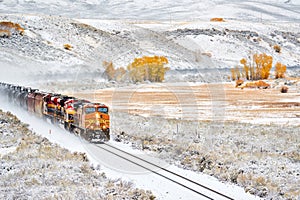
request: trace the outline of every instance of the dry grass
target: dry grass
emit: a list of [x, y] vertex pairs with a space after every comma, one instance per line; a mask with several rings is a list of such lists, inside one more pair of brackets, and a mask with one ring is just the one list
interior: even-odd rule
[[286, 66], [279, 62], [278, 61], [275, 65], [275, 77], [276, 79], [280, 78], [284, 78], [285, 77], [286, 69], [287, 69]]
[[281, 53], [281, 47], [278, 45], [274, 45], [273, 48], [275, 51], [275, 52], [280, 53]]
[[270, 84], [269, 84], [264, 81], [260, 80], [258, 81], [250, 82], [246, 82], [238, 86], [235, 86], [240, 88], [242, 89], [247, 88], [260, 88], [265, 89], [270, 88]]
[[[288, 197], [296, 197], [286, 193], [287, 189], [296, 180], [289, 180], [287, 185], [281, 185], [281, 181], [286, 181], [287, 174], [289, 166], [281, 167], [281, 164], [277, 166], [267, 165], [268, 161], [276, 163], [280, 160], [288, 158], [295, 162], [299, 159], [299, 154], [295, 150], [288, 153], [281, 153], [287, 143], [295, 142], [295, 130], [293, 133], [288, 130], [278, 132], [279, 127], [265, 126], [266, 125], [253, 126], [245, 124], [233, 123], [226, 123], [211, 133], [200, 132], [200, 136], [197, 143], [192, 140], [189, 132], [192, 127], [188, 122], [183, 125], [183, 122], [176, 121], [181, 124], [181, 128], [184, 132], [184, 136], [179, 133], [177, 140], [175, 137], [171, 140], [166, 137], [156, 135], [146, 136], [140, 133], [136, 134], [134, 132], [129, 134], [124, 132], [120, 135], [121, 141], [125, 139], [135, 144], [134, 147], [149, 151], [156, 152], [163, 156], [172, 163], [187, 169], [200, 172], [214, 176], [223, 181], [235, 183], [243, 187], [252, 194], [262, 197], [277, 197], [282, 190]], [[201, 125], [207, 130], [211, 123], [201, 121]], [[145, 140], [144, 147], [136, 142], [143, 139]], [[170, 120], [166, 123], [161, 119], [159, 124], [171, 124]], [[262, 141], [269, 141], [267, 146]], [[190, 140], [190, 144], [184, 141]], [[133, 121], [138, 122], [134, 117]], [[288, 132], [290, 137], [286, 137]], [[153, 126], [157, 125], [153, 122]], [[175, 159], [170, 161], [170, 158]], [[170, 129], [169, 133], [172, 134]]]
[[7, 21], [4, 21], [0, 22], [0, 29], [4, 30], [8, 30], [12, 32], [12, 31], [16, 31], [17, 32], [21, 35], [25, 34], [24, 33], [24, 28], [22, 28], [19, 24]]
[[224, 22], [226, 21], [222, 18], [211, 18], [210, 21], [213, 22]]
[[240, 86], [245, 82], [243, 80], [239, 79], [237, 80], [236, 81], [236, 86], [234, 87], [238, 87]]
[[65, 44], [63, 45], [64, 49], [69, 50], [70, 50], [74, 47], [73, 46], [69, 44]]
[[5, 37], [7, 38], [11, 36], [11, 32], [8, 30], [4, 30], [0, 29], [0, 37], [6, 38]]
[[[1, 142], [0, 146], [11, 146], [11, 143], [17, 147], [17, 150], [3, 156], [1, 156], [1, 168], [0, 170], [1, 178], [0, 188], [4, 189], [0, 194], [0, 199], [26, 199], [33, 196], [38, 199], [131, 199], [156, 199], [151, 192], [136, 188], [129, 182], [125, 182], [118, 180], [110, 182], [103, 173], [96, 171], [94, 167], [91, 167], [85, 154], [76, 152], [72, 153], [67, 150], [55, 144], [50, 143], [48, 140], [37, 135], [26, 129], [27, 125], [23, 125], [17, 118], [10, 113], [4, 114], [0, 109], [0, 134]], [[9, 134], [2, 134], [8, 130]]]
[[260, 176], [258, 178], [257, 176], [254, 180], [255, 184], [259, 186], [266, 186], [266, 181], [264, 177]]
[[[219, 96], [215, 96], [213, 100], [210, 96], [214, 87], [218, 88], [219, 84], [204, 84], [192, 86], [174, 86], [170, 84], [167, 91], [156, 93], [152, 91], [137, 91], [134, 87], [122, 90], [122, 93], [118, 93], [114, 90], [107, 90], [99, 91], [97, 99], [111, 102], [110, 95], [114, 93], [115, 106], [121, 105], [127, 107], [134, 105], [139, 105], [133, 117], [126, 109], [126, 115], [115, 112], [122, 112], [122, 109], [115, 110], [113, 124], [114, 129], [112, 134], [120, 134], [120, 141], [132, 143], [134, 148], [143, 149], [140, 141], [145, 138], [144, 150], [157, 152], [161, 158], [164, 158], [171, 163], [187, 169], [198, 171], [214, 176], [222, 180], [237, 183], [253, 194], [275, 199], [280, 196], [280, 192], [285, 193], [297, 183], [298, 149], [297, 142], [299, 125], [288, 125], [290, 120], [295, 120], [295, 114], [300, 112], [300, 107], [295, 104], [299, 96], [295, 89], [296, 85], [292, 85], [289, 96], [283, 95], [275, 87], [267, 90], [237, 90], [233, 83], [221, 85], [226, 95], [225, 103], [226, 113], [224, 117], [225, 122], [214, 121], [208, 118], [211, 107], [207, 106], [200, 106], [210, 101], [218, 100]], [[199, 109], [196, 113], [199, 121], [194, 124], [190, 121], [158, 118], [152, 115], [146, 118], [136, 116], [147, 112], [143, 109], [148, 103], [153, 102], [153, 98], [158, 98], [155, 102], [155, 106], [173, 107], [178, 104], [183, 108], [190, 106], [192, 101], [194, 106]], [[176, 104], [170, 103], [170, 91], [178, 97], [183, 96]], [[87, 96], [76, 95], [80, 97], [89, 98], [94, 97], [94, 94], [83, 93]], [[180, 91], [191, 90], [194, 96], [189, 96]], [[283, 163], [288, 163], [287, 168], [279, 168]], [[254, 124], [241, 123], [240, 120], [250, 121]], [[286, 80], [276, 80], [280, 86]], [[186, 112], [184, 118], [193, 115]], [[261, 119], [267, 119], [260, 126]], [[176, 124], [179, 124], [179, 130], [176, 132]], [[125, 96], [131, 95], [129, 102]], [[150, 128], [160, 126], [159, 130]], [[200, 136], [196, 138], [195, 129]], [[268, 118], [277, 120], [268, 122]], [[135, 89], [134, 96], [131, 92]], [[282, 125], [280, 117], [283, 121]]]
[[212, 57], [212, 53], [210, 52], [204, 52], [200, 54], [205, 56], [209, 57]]

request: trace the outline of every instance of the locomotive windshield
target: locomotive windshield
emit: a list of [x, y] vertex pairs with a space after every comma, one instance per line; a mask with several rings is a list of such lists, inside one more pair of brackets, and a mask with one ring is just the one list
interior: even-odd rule
[[88, 114], [92, 113], [96, 111], [96, 108], [94, 107], [88, 107], [85, 109], [85, 113]]
[[108, 113], [108, 108], [104, 107], [99, 107], [98, 110], [98, 112], [104, 113]]
[[85, 113], [88, 114], [96, 112], [96, 111], [99, 112], [107, 114], [108, 112], [108, 108], [106, 107], [97, 107], [99, 108], [92, 107], [89, 107], [85, 108]]

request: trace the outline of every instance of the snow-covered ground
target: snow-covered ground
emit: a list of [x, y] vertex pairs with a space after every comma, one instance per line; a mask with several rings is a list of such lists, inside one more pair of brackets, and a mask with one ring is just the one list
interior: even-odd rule
[[[88, 78], [101, 79], [104, 70], [103, 61], [112, 61], [115, 67], [125, 67], [132, 62], [135, 58], [147, 55], [158, 55], [168, 57], [170, 70], [166, 77], [166, 81], [201, 81], [205, 82], [218, 81], [227, 81], [230, 74], [229, 68], [235, 67], [242, 58], [247, 58], [250, 63], [252, 56], [256, 53], [265, 53], [273, 57], [273, 63], [281, 62], [291, 69], [288, 73], [299, 73], [300, 53], [300, 44], [299, 21], [298, 17], [299, 1], [268, 1], [264, 2], [252, 1], [235, 2], [219, 1], [209, 1], [205, 3], [189, 2], [196, 4], [189, 8], [182, 19], [174, 21], [143, 20], [136, 17], [134, 19], [126, 18], [122, 20], [108, 20], [109, 17], [82, 17], [78, 14], [75, 19], [66, 18], [67, 14], [62, 16], [49, 16], [37, 8], [44, 4], [36, 1], [28, 2], [19, 1], [16, 12], [27, 6], [37, 6], [36, 11], [40, 15], [14, 14], [0, 14], [0, 20], [18, 22], [25, 30], [25, 36], [14, 35], [10, 38], [0, 38], [1, 47], [0, 60], [4, 72], [0, 76], [5, 81], [17, 79], [26, 83], [30, 77], [36, 80], [48, 78], [54, 81], [64, 79], [76, 81]], [[188, 16], [192, 16], [192, 12], [197, 10], [197, 6], [204, 6], [211, 14], [215, 8], [221, 13], [231, 12], [231, 16], [224, 16], [225, 22], [210, 22], [210, 17], [189, 20]], [[261, 20], [252, 20], [253, 8], [267, 16], [273, 17], [259, 17]], [[123, 3], [122, 9], [125, 9], [127, 4], [132, 5], [137, 4], [142, 13], [144, 3], [131, 1]], [[69, 51], [63, 48], [63, 44], [70, 44], [74, 47]], [[18, 4], [3, 2], [0, 6], [7, 7]], [[280, 53], [275, 52], [274, 45], [278, 45], [281, 49]], [[98, 7], [103, 4], [120, 5], [119, 3], [111, 4], [106, 2], [99, 2]], [[174, 2], [174, 6], [179, 8], [183, 4]], [[62, 8], [67, 5], [68, 1], [62, 1]], [[240, 11], [232, 12], [236, 6]], [[92, 4], [94, 3], [83, 1], [81, 3]], [[166, 5], [172, 2], [165, 1]], [[160, 3], [156, 1], [153, 5]], [[53, 4], [61, 5], [57, 2]]]
[[[47, 90], [51, 88], [55, 92], [66, 91], [68, 87], [75, 90], [94, 90], [107, 87], [119, 87], [129, 83], [120, 84], [110, 83], [103, 77], [103, 61], [112, 61], [116, 67], [126, 67], [134, 58], [146, 55], [162, 55], [168, 57], [170, 70], [166, 76], [166, 82], [192, 81], [199, 82], [216, 82], [227, 81], [231, 68], [237, 65], [241, 58], [249, 58], [256, 53], [266, 53], [273, 56], [275, 62], [279, 61], [288, 66], [288, 76], [300, 76], [300, 35], [299, 31], [300, 13], [300, 0], [269, 0], [265, 1], [251, 0], [241, 1], [237, 0], [173, 1], [150, 1], [132, 0], [128, 1], [82, 0], [43, 1], [39, 0], [1, 0], [0, 5], [0, 21], [11, 21], [20, 24], [25, 30], [24, 36], [14, 34], [9, 38], [0, 38], [0, 81], [33, 86]], [[208, 161], [200, 163], [200, 167], [210, 161], [222, 160], [224, 162], [216, 162], [212, 169], [203, 167], [208, 174], [214, 174], [223, 180], [237, 182], [243, 185], [247, 185], [246, 189], [253, 193], [266, 194], [275, 198], [284, 198], [284, 195], [299, 197], [299, 183], [299, 150], [298, 146], [299, 127], [268, 125], [266, 129], [263, 125], [227, 124], [217, 130], [229, 135], [213, 136], [209, 135], [216, 124], [203, 123], [200, 128], [209, 144], [203, 148], [195, 144], [200, 153], [209, 153], [203, 156]], [[63, 137], [55, 137], [52, 129], [44, 125], [40, 131], [50, 139], [72, 150], [74, 146], [65, 139], [79, 145], [80, 141], [71, 135]], [[182, 154], [180, 158], [169, 154], [160, 155], [171, 163], [196, 169], [199, 163], [191, 163], [190, 159], [191, 153]], [[133, 137], [136, 133], [121, 120], [116, 120], [119, 130], [130, 134], [125, 142], [131, 141], [135, 146]], [[121, 113], [115, 113], [116, 119], [131, 118], [142, 124], [149, 119]], [[171, 126], [179, 122], [166, 119], [154, 118], [153, 122]], [[144, 139], [153, 135], [160, 139], [161, 135], [150, 133], [148, 128], [138, 136]], [[184, 122], [182, 125], [188, 133], [194, 134], [194, 126], [190, 126], [190, 122]], [[152, 183], [149, 187], [163, 198], [167, 197]], [[209, 22], [212, 17], [222, 17], [226, 22]], [[106, 170], [111, 176], [119, 177], [124, 174], [112, 172], [109, 166]], [[148, 148], [154, 151], [162, 147], [156, 143]], [[74, 47], [70, 51], [63, 48], [63, 44], [70, 44]], [[274, 45], [281, 46], [281, 53], [274, 52]], [[173, 153], [182, 150], [180, 146], [192, 139], [187, 138]], [[208, 146], [213, 145], [213, 150], [220, 152], [217, 157]], [[246, 142], [239, 137], [244, 133], [246, 129]], [[261, 122], [270, 121], [267, 116], [262, 116]], [[78, 146], [76, 150], [86, 151], [86, 147]], [[4, 153], [15, 149], [0, 149]], [[239, 122], [249, 122], [243, 118]], [[231, 165], [232, 160], [236, 160], [235, 165]], [[123, 147], [130, 152], [130, 147]], [[202, 159], [198, 156], [192, 159]], [[60, 136], [65, 135], [57, 131]], [[136, 180], [143, 187], [143, 183]], [[130, 181], [132, 176], [127, 175]]]
[[[0, 198], [3, 199], [95, 199], [130, 199], [128, 198], [137, 199], [138, 198], [151, 199], [155, 198], [151, 192], [136, 188], [130, 182], [122, 180], [119, 177], [115, 179], [107, 178], [103, 171], [99, 171], [99, 166], [89, 164], [86, 154], [75, 151], [71, 152], [67, 149], [54, 143], [41, 135], [36, 134], [29, 130], [28, 125], [21, 122], [12, 114], [8, 112], [7, 113], [0, 111], [0, 136], [1, 140], [0, 147], [0, 175], [1, 179], [0, 186]], [[35, 131], [35, 128], [29, 127]], [[76, 141], [73, 145], [77, 145]], [[57, 137], [61, 136], [58, 133]]]
[[[131, 183], [136, 187], [146, 190], [151, 190], [155, 196], [159, 199], [207, 199], [168, 180], [137, 166], [132, 166], [126, 161], [119, 160], [119, 158], [101, 151], [97, 148], [96, 144], [91, 144], [57, 126], [56, 126], [32, 115], [19, 108], [6, 103], [2, 100], [0, 104], [0, 108], [5, 111], [9, 111], [18, 116], [22, 122], [30, 124], [29, 128], [34, 132], [41, 136], [46, 138], [51, 142], [69, 150], [72, 152], [80, 152], [85, 153], [93, 166], [98, 166], [99, 173], [104, 172], [108, 178], [115, 180], [122, 178], [122, 181], [127, 181]], [[235, 185], [223, 183], [208, 175], [203, 174], [181, 169], [173, 165], [170, 165], [162, 160], [155, 158], [140, 150], [132, 149], [131, 145], [118, 143], [120, 142], [112, 141], [108, 143], [134, 155], [141, 157], [167, 169], [215, 190], [236, 199], [261, 199], [257, 197], [244, 192], [244, 189]], [[17, 147], [12, 147], [8, 148], [0, 148], [0, 155], [2, 156], [15, 151]], [[220, 196], [205, 190], [200, 190], [197, 188], [198, 191], [211, 197], [220, 199]], [[161, 175], [170, 176], [159, 169], [156, 169]], [[175, 179], [175, 181], [183, 181], [180, 179]]]

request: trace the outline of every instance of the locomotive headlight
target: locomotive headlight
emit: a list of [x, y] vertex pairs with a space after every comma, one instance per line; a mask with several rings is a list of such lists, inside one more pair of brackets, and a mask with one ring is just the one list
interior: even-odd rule
[[106, 129], [106, 126], [104, 124], [102, 128], [105, 129]]
[[99, 119], [100, 118], [100, 114], [98, 113], [96, 113], [96, 118]]

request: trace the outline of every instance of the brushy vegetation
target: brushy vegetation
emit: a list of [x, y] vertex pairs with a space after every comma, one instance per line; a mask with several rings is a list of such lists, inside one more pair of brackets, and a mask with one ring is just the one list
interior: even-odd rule
[[164, 66], [169, 63], [168, 62], [167, 58], [162, 56], [155, 56], [151, 57], [147, 56], [145, 56], [141, 58], [136, 58], [132, 63], [127, 66], [127, 70], [126, 70], [122, 67], [115, 69], [112, 62], [104, 62], [103, 64], [105, 68], [105, 73], [107, 77], [109, 80], [122, 81], [126, 79], [136, 83], [137, 82], [149, 81], [154, 82], [162, 82], [165, 78], [165, 74], [169, 69], [170, 68]]
[[222, 18], [211, 18], [210, 21], [215, 22], [224, 22], [226, 21]]
[[0, 28], [0, 37], [7, 37], [7, 38], [11, 36], [11, 32], [8, 30], [1, 30]]
[[0, 35], [3, 37], [10, 37], [12, 33], [16, 32], [21, 35], [25, 34], [24, 33], [24, 28], [22, 28], [19, 24], [7, 21], [4, 21], [0, 22]]
[[271, 56], [269, 56], [264, 53], [265, 54], [254, 54], [253, 59], [256, 65], [254, 77], [255, 80], [263, 79], [267, 79], [269, 78], [271, 67], [272, 69], [273, 57]]
[[236, 87], [238, 87], [242, 89], [247, 88], [253, 88], [266, 89], [271, 87], [270, 84], [269, 84], [264, 81], [260, 80], [256, 81], [252, 81], [244, 83], [244, 81], [239, 79], [240, 80], [236, 80]]
[[108, 79], [109, 80], [114, 80], [119, 82], [124, 80], [126, 76], [127, 72], [123, 67], [122, 67], [115, 69], [112, 62], [108, 62], [104, 61], [103, 64], [103, 65], [105, 68], [105, 72], [104, 72], [106, 76]]
[[70, 50], [74, 47], [73, 46], [69, 44], [65, 44], [63, 45], [64, 49], [69, 50]]
[[275, 52], [280, 53], [281, 53], [281, 47], [278, 45], [274, 45], [273, 48], [275, 51]]
[[282, 86], [280, 90], [282, 94], [283, 93], [287, 93], [289, 88], [286, 86]]
[[285, 76], [286, 69], [286, 65], [281, 64], [283, 63], [277, 62], [275, 65], [275, 77], [276, 79], [280, 78], [284, 78]]
[[15, 116], [10, 113], [5, 113], [0, 110], [0, 149], [12, 149], [7, 153], [0, 152], [0, 156], [1, 160], [0, 165], [0, 199], [99, 199], [155, 199], [155, 196], [150, 191], [134, 188], [133, 184], [119, 179], [115, 180], [108, 179], [105, 174], [99, 171], [99, 166], [93, 167], [88, 161], [86, 154], [77, 152], [73, 153], [57, 145], [52, 143], [46, 138], [41, 137], [33, 133], [28, 129], [28, 125], [20, 122]]
[[[273, 57], [264, 53], [262, 54], [254, 54], [253, 57], [253, 62], [249, 61], [248, 61], [244, 58], [240, 60], [240, 63], [244, 66], [241, 70], [237, 65], [235, 68], [231, 69], [231, 79], [234, 80], [238, 80], [242, 78], [248, 80], [256, 80], [267, 79], [269, 78], [273, 63]], [[275, 78], [283, 78], [285, 75], [286, 70], [286, 66], [282, 64], [278, 61], [275, 66]]]
[[[183, 168], [207, 174], [214, 176], [223, 181], [230, 182], [244, 187], [245, 191], [263, 198], [281, 200], [286, 199], [297, 200], [300, 196], [300, 191], [298, 187], [300, 173], [299, 169], [300, 158], [298, 140], [297, 138], [299, 126], [265, 125], [255, 125], [233, 122], [222, 123], [201, 121], [201, 123], [190, 121], [156, 118], [145, 118], [137, 116], [129, 116], [120, 114], [114, 118], [120, 118], [116, 123], [119, 130], [115, 139], [119, 142], [131, 143], [133, 147], [146, 151], [156, 152], [160, 158], [166, 159], [169, 162]], [[151, 126], [142, 131], [140, 125], [138, 129], [128, 125], [128, 121], [132, 121], [135, 125], [140, 124], [144, 124], [144, 121], [150, 122]], [[164, 126], [159, 130], [159, 134], [149, 134], [155, 131], [155, 127]], [[121, 122], [123, 118], [130, 119], [125, 122]], [[179, 130], [175, 129], [179, 123]]]

